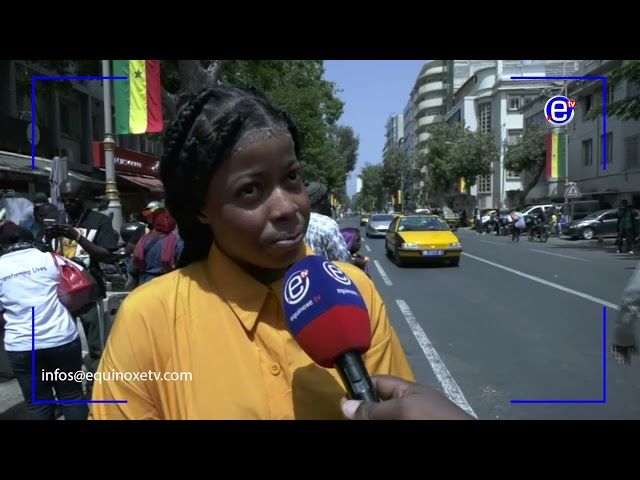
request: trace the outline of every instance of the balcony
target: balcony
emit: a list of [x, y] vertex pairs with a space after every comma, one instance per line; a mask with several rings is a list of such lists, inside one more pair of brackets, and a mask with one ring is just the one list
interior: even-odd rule
[[445, 73], [445, 66], [438, 62], [438, 64], [433, 66], [428, 66], [424, 71], [420, 78], [423, 78], [434, 75], [441, 75]]
[[416, 110], [418, 114], [423, 111], [429, 109], [442, 107], [443, 103], [444, 103], [444, 99], [440, 97], [441, 98], [433, 98], [425, 100], [419, 103]]
[[419, 87], [417, 93], [417, 97], [418, 101], [422, 100], [424, 96], [430, 93], [435, 92], [443, 92], [443, 96], [445, 91], [445, 86], [444, 82], [440, 81], [432, 82], [423, 85]]

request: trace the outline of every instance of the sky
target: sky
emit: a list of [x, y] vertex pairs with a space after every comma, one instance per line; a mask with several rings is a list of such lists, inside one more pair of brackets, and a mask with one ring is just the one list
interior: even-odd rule
[[349, 195], [355, 194], [356, 179], [361, 169], [367, 162], [374, 164], [382, 161], [382, 151], [385, 141], [385, 126], [390, 114], [402, 114], [421, 68], [427, 60], [325, 60], [325, 79], [336, 83], [338, 88], [342, 90], [338, 95], [345, 104], [343, 116], [339, 120], [339, 124], [352, 127], [360, 140], [358, 162], [347, 183], [347, 191]]

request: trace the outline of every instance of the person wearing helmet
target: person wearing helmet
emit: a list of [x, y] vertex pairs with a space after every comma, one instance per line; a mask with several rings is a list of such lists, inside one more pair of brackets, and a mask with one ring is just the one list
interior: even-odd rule
[[142, 226], [135, 231], [131, 236], [125, 247], [125, 251], [128, 255], [132, 255], [139, 240], [146, 234], [151, 232], [153, 223], [153, 214], [164, 206], [161, 201], [152, 201], [143, 209], [142, 213], [144, 217], [146, 225]]

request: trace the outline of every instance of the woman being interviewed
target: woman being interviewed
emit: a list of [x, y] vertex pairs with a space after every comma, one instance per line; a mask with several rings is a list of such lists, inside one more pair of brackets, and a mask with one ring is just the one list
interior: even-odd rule
[[[165, 147], [160, 169], [165, 191], [166, 205], [177, 223], [184, 246], [178, 269], [136, 289], [121, 305], [98, 371], [150, 372], [168, 380], [148, 381], [141, 377], [103, 381], [94, 387], [93, 400], [127, 400], [127, 403], [95, 403], [91, 416], [96, 419], [341, 419], [340, 400], [346, 392], [336, 371], [316, 366], [297, 344], [288, 329], [281, 306], [283, 276], [292, 264], [312, 253], [303, 240], [310, 216], [309, 201], [301, 176], [296, 128], [287, 114], [274, 108], [259, 91], [220, 86], [189, 97], [165, 135]], [[365, 299], [372, 321], [372, 346], [363, 358], [370, 374], [393, 374], [412, 381], [413, 375], [378, 292], [363, 271], [353, 265], [338, 264], [351, 277]]]

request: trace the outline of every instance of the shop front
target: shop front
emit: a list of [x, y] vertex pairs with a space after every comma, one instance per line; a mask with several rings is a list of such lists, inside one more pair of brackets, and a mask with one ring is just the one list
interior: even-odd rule
[[[130, 216], [140, 214], [149, 201], [162, 199], [164, 195], [163, 187], [158, 175], [158, 165], [159, 159], [155, 156], [123, 148], [116, 147], [114, 154], [117, 187], [119, 192], [124, 221], [128, 221]], [[93, 142], [92, 148], [93, 152], [93, 167], [105, 173], [105, 159], [104, 146], [102, 142]]]

